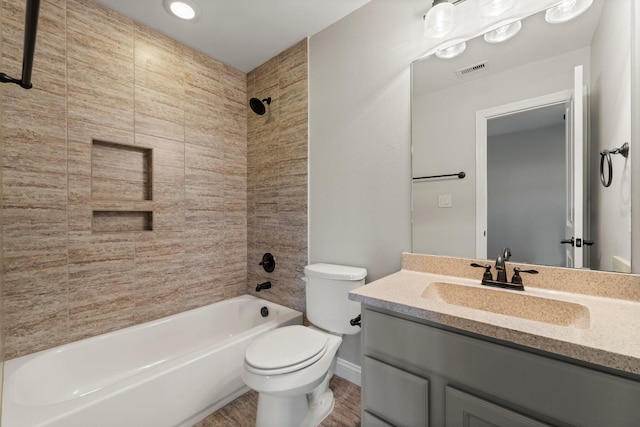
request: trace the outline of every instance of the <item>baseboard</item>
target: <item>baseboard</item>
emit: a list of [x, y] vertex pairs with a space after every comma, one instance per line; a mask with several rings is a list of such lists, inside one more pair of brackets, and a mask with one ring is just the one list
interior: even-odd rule
[[334, 374], [356, 385], [361, 386], [361, 367], [345, 360], [338, 357]]

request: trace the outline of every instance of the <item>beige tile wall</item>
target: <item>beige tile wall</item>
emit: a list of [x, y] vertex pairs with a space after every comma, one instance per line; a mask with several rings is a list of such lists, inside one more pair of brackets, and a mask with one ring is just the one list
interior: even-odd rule
[[[13, 85], [2, 85], [1, 193], [2, 197], [2, 270], [3, 328], [7, 359], [246, 293], [247, 265], [247, 75], [184, 46], [88, 0], [42, 0], [33, 77], [34, 88], [28, 91]], [[153, 152], [153, 201], [117, 200], [100, 201], [91, 196], [91, 139], [151, 148]], [[2, 72], [20, 74], [25, 0], [2, 0]], [[100, 208], [115, 210], [153, 210], [153, 232], [94, 233], [91, 228], [92, 210]], [[306, 206], [296, 204], [296, 209], [281, 212], [288, 231], [305, 219]], [[286, 89], [299, 83], [286, 76], [279, 83]], [[287, 90], [277, 94], [276, 105], [282, 105]], [[278, 114], [296, 119], [283, 107]], [[284, 126], [281, 140], [290, 141]], [[283, 255], [283, 266], [291, 254]], [[292, 62], [283, 56], [283, 65]]]
[[[273, 98], [265, 116], [258, 116], [248, 109], [248, 265], [248, 292], [255, 294], [256, 284], [269, 280], [273, 283], [273, 289], [260, 292], [261, 297], [304, 311], [304, 285], [301, 280], [307, 260], [307, 224], [308, 78], [307, 42], [306, 38], [249, 73], [247, 77], [247, 97]], [[266, 251], [275, 255], [277, 265], [274, 273], [267, 273], [258, 265]]]
[[[4, 338], [3, 327], [4, 323], [3, 316], [3, 305], [2, 301], [3, 285], [3, 274], [0, 274], [0, 402], [2, 402], [4, 370]], [[0, 270], [3, 263], [3, 254], [2, 250], [3, 246], [2, 241], [2, 237], [3, 233], [0, 230]], [[2, 200], [2, 175], [0, 172], [0, 200]], [[4, 95], [4, 83], [0, 87], [0, 101]], [[3, 38], [0, 33], [0, 52], [3, 52]], [[0, 141], [4, 141], [4, 134], [1, 125], [0, 128]], [[3, 8], [0, 6], [0, 23], [3, 23]], [[0, 159], [3, 159], [3, 144], [0, 142]], [[4, 70], [2, 56], [0, 53], [0, 70]], [[3, 109], [0, 107], [0, 125], [3, 120]], [[0, 224], [2, 224], [2, 209], [0, 209]], [[2, 417], [2, 409], [0, 404], [0, 421]]]

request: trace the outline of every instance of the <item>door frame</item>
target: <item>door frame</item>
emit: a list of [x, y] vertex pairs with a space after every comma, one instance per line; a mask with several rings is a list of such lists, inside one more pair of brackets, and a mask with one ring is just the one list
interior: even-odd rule
[[477, 111], [476, 116], [476, 216], [475, 240], [476, 246], [475, 252], [477, 259], [487, 259], [487, 153], [487, 123], [490, 119], [525, 111], [564, 103], [571, 102], [573, 94], [571, 90], [565, 90], [541, 96], [530, 98]]

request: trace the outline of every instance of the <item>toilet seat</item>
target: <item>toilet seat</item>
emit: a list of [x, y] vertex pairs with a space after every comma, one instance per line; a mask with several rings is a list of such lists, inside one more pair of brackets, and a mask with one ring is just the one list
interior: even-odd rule
[[255, 340], [248, 348], [245, 354], [245, 365], [247, 370], [259, 375], [277, 375], [297, 371], [315, 363], [326, 353], [328, 338], [324, 333], [299, 325], [295, 325], [276, 329], [263, 335]]

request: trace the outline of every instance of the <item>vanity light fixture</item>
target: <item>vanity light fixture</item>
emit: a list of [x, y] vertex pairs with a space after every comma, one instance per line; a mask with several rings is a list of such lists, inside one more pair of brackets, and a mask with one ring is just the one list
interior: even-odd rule
[[564, 0], [559, 4], [547, 10], [546, 13], [545, 18], [548, 23], [563, 23], [575, 18], [587, 10], [592, 4], [594, 0]]
[[491, 43], [498, 43], [503, 42], [510, 39], [516, 35], [522, 28], [522, 24], [520, 20], [519, 20], [507, 25], [506, 25], [484, 34], [484, 38], [486, 42]]
[[514, 0], [481, 0], [480, 8], [482, 16], [487, 17], [495, 17], [501, 15], [506, 12], [512, 8], [515, 2]]
[[548, 23], [556, 23], [565, 22], [582, 14], [592, 5], [593, 0], [478, 0], [474, 1], [458, 0], [433, 0], [433, 5], [424, 18], [424, 34], [426, 41], [426, 48], [420, 58], [424, 58], [434, 55], [440, 58], [454, 58], [463, 52], [466, 46], [464, 42], [483, 35], [485, 40], [490, 43], [498, 43], [508, 40], [516, 35], [522, 28], [522, 19], [544, 11]]
[[181, 19], [186, 20], [193, 20], [197, 15], [197, 7], [191, 1], [187, 0], [164, 0], [165, 9], [173, 15]]
[[435, 55], [439, 58], [444, 59], [450, 59], [454, 58], [458, 56], [464, 52], [466, 48], [466, 42], [462, 42], [460, 43], [444, 49], [438, 50]]
[[424, 17], [424, 34], [428, 37], [441, 38], [443, 37], [452, 31], [455, 25], [455, 6], [447, 0], [434, 0], [431, 8]]

